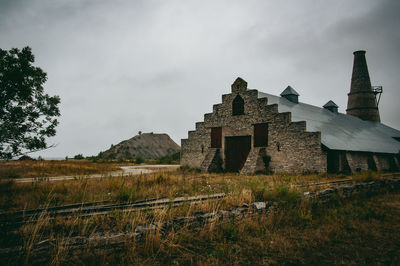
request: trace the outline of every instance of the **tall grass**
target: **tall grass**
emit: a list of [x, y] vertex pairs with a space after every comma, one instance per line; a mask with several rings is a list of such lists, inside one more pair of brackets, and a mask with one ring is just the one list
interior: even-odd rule
[[301, 191], [296, 185], [330, 179], [331, 177], [317, 175], [293, 176], [268, 175], [240, 176], [233, 174], [206, 174], [183, 171], [161, 171], [156, 173], [118, 177], [105, 177], [98, 179], [81, 179], [58, 182], [15, 183], [8, 181], [0, 182], [0, 210], [7, 211], [21, 209], [28, 209], [44, 207], [49, 203], [50, 206], [101, 200], [130, 201], [161, 197], [172, 198], [182, 196], [190, 196], [202, 194], [210, 194], [222, 192], [226, 193], [228, 198], [227, 205], [239, 204], [259, 200], [269, 200], [273, 195], [275, 188], [280, 189], [282, 196], [286, 190]]
[[[97, 200], [113, 200], [121, 202], [160, 197], [170, 198], [223, 192], [228, 196], [219, 200], [211, 200], [196, 204], [187, 203], [178, 208], [167, 208], [134, 212], [113, 211], [105, 215], [84, 218], [76, 216], [62, 217], [50, 217], [43, 214], [37, 221], [23, 225], [17, 232], [9, 232], [1, 226], [1, 249], [16, 242], [25, 246], [25, 252], [9, 257], [19, 263], [31, 264], [45, 258], [45, 264], [143, 264], [147, 265], [164, 264], [298, 264], [315, 264], [319, 262], [338, 264], [399, 263], [399, 256], [394, 252], [399, 245], [400, 233], [400, 196], [396, 194], [349, 200], [338, 199], [327, 205], [320, 205], [302, 199], [300, 195], [311, 188], [298, 185], [341, 178], [337, 176], [321, 175], [265, 175], [243, 176], [232, 174], [205, 174], [185, 171], [155, 173], [124, 177], [105, 177], [97, 180], [81, 179], [59, 182], [39, 182], [28, 184], [19, 184], [12, 182], [0, 182], [0, 206], [3, 211], [7, 211]], [[186, 224], [180, 229], [161, 233], [158, 226], [177, 217], [191, 216], [199, 212], [214, 212], [248, 204], [255, 201], [274, 201], [280, 204], [281, 209], [269, 215], [249, 216], [240, 221], [228, 220], [221, 222], [212, 219], [195, 227]], [[116, 246], [104, 243], [103, 248], [90, 244], [85, 244], [77, 250], [70, 247], [71, 241], [77, 237], [94, 238], [98, 236], [135, 232], [137, 227], [149, 225], [159, 229], [145, 231], [144, 239], [131, 239], [124, 244]], [[37, 252], [39, 242], [50, 239], [53, 246], [50, 253], [42, 254]], [[359, 174], [361, 180], [367, 180], [369, 174]], [[359, 252], [355, 255], [350, 252], [356, 248]], [[380, 243], [384, 243], [386, 249], [379, 248]], [[390, 259], [378, 260], [384, 256]], [[352, 176], [356, 181], [358, 176]]]
[[82, 175], [102, 173], [119, 170], [120, 169], [117, 164], [106, 164], [96, 163], [85, 160], [81, 160], [51, 161], [44, 160], [40, 161], [18, 161], [0, 162], [0, 179], [5, 178], [29, 178], [57, 176], [72, 175]]
[[[398, 250], [400, 242], [400, 194], [383, 194], [369, 197], [341, 200], [328, 207], [310, 202], [297, 201], [294, 205], [287, 205], [271, 214], [250, 215], [241, 220], [226, 220], [219, 222], [211, 220], [195, 227], [187, 225], [176, 231], [162, 232], [158, 229], [148, 230], [141, 239], [133, 239], [120, 246], [106, 245], [102, 247], [90, 244], [78, 249], [70, 249], [68, 239], [77, 235], [96, 236], [99, 232], [131, 232], [139, 225], [159, 225], [179, 213], [193, 214], [197, 207], [193, 205], [186, 206], [179, 210], [167, 208], [150, 212], [143, 212], [127, 214], [110, 214], [106, 216], [88, 219], [70, 219], [64, 230], [57, 229], [44, 216], [40, 226], [30, 225], [25, 234], [30, 235], [37, 241], [47, 235], [51, 235], [56, 243], [51, 253], [44, 256], [49, 264], [138, 264], [142, 265], [177, 264], [221, 265], [256, 264], [388, 264], [398, 265], [400, 261]], [[211, 211], [219, 206], [208, 203], [198, 207]], [[35, 254], [23, 257], [28, 264], [38, 260]]]

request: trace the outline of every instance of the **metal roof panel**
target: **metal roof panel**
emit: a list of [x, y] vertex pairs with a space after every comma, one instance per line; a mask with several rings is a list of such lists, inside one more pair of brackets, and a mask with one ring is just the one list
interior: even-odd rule
[[360, 151], [366, 152], [389, 153], [400, 153], [400, 142], [392, 137], [400, 137], [400, 131], [378, 122], [365, 121], [353, 116], [340, 113], [333, 113], [324, 108], [302, 103], [295, 104], [282, 97], [277, 96], [261, 92], [258, 92], [258, 98], [268, 97], [268, 104], [278, 104], [278, 112], [292, 112], [292, 121], [306, 121], [306, 130], [310, 132], [321, 131], [321, 143], [330, 149], [337, 150]]

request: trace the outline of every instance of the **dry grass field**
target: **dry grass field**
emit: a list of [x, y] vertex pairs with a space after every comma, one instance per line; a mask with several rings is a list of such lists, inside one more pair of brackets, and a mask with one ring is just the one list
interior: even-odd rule
[[53, 160], [49, 161], [45, 160], [35, 161], [0, 161], [0, 179], [15, 178], [36, 178], [56, 176], [81, 175], [104, 173], [112, 171], [119, 170], [118, 164], [114, 163], [96, 163], [85, 160], [70, 160], [61, 161]]
[[[76, 264], [80, 265], [127, 264], [152, 265], [168, 264], [183, 265], [194, 264], [201, 265], [242, 264], [369, 264], [400, 264], [400, 194], [393, 192], [383, 192], [379, 194], [365, 194], [349, 199], [344, 199], [339, 196], [324, 204], [304, 199], [302, 193], [318, 188], [308, 185], [313, 183], [351, 178], [355, 182], [379, 179], [381, 174], [366, 172], [351, 176], [321, 175], [292, 175], [286, 174], [245, 176], [233, 174], [204, 174], [185, 170], [121, 177], [107, 177], [99, 179], [80, 179], [58, 182], [40, 182], [21, 184], [10, 181], [0, 181], [0, 208], [2, 213], [18, 210], [110, 199], [116, 202], [128, 202], [158, 197], [171, 198], [225, 192], [226, 198], [195, 204], [185, 204], [176, 208], [166, 207], [161, 209], [132, 212], [113, 211], [107, 214], [83, 218], [76, 216], [51, 217], [44, 215], [37, 220], [22, 225], [16, 230], [11, 230], [2, 225], [0, 229], [0, 249], [18, 245], [25, 247], [23, 251], [7, 256], [1, 264]], [[199, 212], [210, 212], [230, 209], [256, 201], [274, 201], [281, 207], [271, 215], [250, 215], [239, 221], [231, 220], [218, 223], [207, 222], [195, 228], [188, 226], [162, 234], [156, 230], [145, 235], [144, 239], [127, 241], [124, 245], [116, 247], [111, 245], [100, 248], [87, 244], [78, 250], [69, 249], [67, 242], [77, 236], [87, 237], [108, 234], [134, 232], [139, 225], [160, 224], [178, 217], [189, 216]], [[56, 244], [46, 256], [34, 254], [33, 246], [46, 239], [54, 240]]]

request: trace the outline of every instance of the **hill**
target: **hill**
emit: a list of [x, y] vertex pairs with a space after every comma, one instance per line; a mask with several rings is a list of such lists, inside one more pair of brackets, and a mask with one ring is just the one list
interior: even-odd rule
[[180, 146], [175, 143], [168, 135], [164, 133], [160, 134], [150, 133], [144, 133], [136, 136], [130, 139], [123, 141], [116, 145], [112, 145], [111, 148], [99, 154], [104, 158], [135, 158], [139, 156], [149, 159], [156, 159], [165, 156], [171, 155], [180, 152]]

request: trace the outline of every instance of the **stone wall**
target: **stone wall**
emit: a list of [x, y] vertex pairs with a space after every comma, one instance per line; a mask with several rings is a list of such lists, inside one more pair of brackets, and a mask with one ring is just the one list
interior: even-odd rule
[[329, 201], [332, 197], [336, 195], [340, 195], [341, 197], [346, 198], [354, 196], [358, 194], [365, 193], [380, 193], [383, 191], [398, 191], [400, 188], [400, 178], [395, 178], [391, 179], [386, 179], [367, 182], [353, 184], [327, 188], [325, 189], [313, 192], [305, 192], [304, 195], [306, 198], [310, 198], [318, 200], [320, 202], [324, 202]]
[[[204, 122], [196, 123], [196, 130], [188, 132], [188, 139], [182, 139], [181, 146], [182, 151], [181, 156], [181, 165], [201, 169], [205, 169], [210, 168], [203, 164], [204, 160], [210, 161], [211, 153], [216, 152], [211, 150], [211, 127], [222, 127], [222, 145], [220, 154], [221, 168], [225, 170], [225, 137], [234, 136], [251, 136], [252, 140], [251, 150], [242, 172], [248, 174], [256, 172], [254, 171], [267, 170], [273, 172], [326, 172], [326, 152], [322, 150], [321, 143], [321, 136], [320, 132], [306, 132], [306, 122], [291, 122], [291, 113], [279, 113], [277, 104], [268, 105], [268, 98], [258, 98], [258, 90], [247, 90], [247, 83], [239, 77], [232, 85], [232, 93], [228, 94], [222, 95], [222, 103], [213, 105], [213, 112], [204, 115]], [[253, 125], [260, 123], [268, 123], [268, 145], [262, 150], [254, 148], [254, 130]], [[232, 116], [232, 101], [237, 95], [241, 96], [245, 102], [244, 107], [244, 114]], [[267, 155], [270, 158], [268, 170], [260, 163]]]
[[346, 156], [351, 172], [357, 172], [363, 170], [367, 170], [369, 169], [368, 164], [368, 154], [359, 152], [348, 152], [347, 151]]
[[374, 157], [375, 162], [376, 162], [378, 172], [379, 171], [395, 171], [399, 170], [399, 169], [396, 158], [392, 155], [388, 154], [375, 154]]
[[370, 153], [364, 152], [352, 152], [348, 151], [346, 154], [346, 158], [349, 166], [352, 172], [356, 172], [364, 170], [385, 171], [398, 171], [399, 169], [398, 161], [395, 155], [389, 154]]

